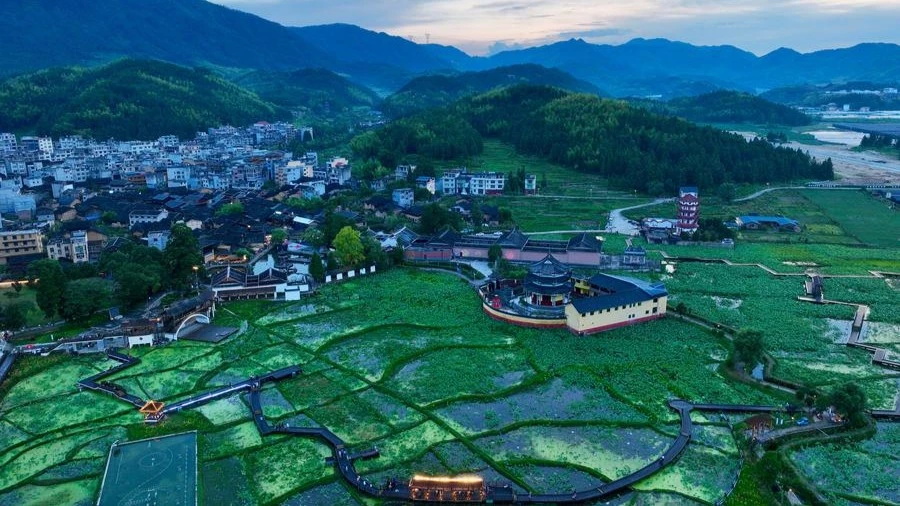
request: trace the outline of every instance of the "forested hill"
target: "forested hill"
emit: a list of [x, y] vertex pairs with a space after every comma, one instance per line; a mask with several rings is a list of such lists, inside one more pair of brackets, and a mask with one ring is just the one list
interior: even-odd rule
[[[469, 131], [474, 130], [478, 135], [500, 139], [513, 144], [519, 151], [544, 157], [554, 162], [585, 172], [608, 177], [614, 186], [656, 194], [674, 192], [680, 185], [695, 185], [705, 188], [713, 188], [725, 182], [748, 183], [778, 182], [800, 179], [833, 179], [833, 170], [830, 160], [818, 163], [800, 151], [774, 146], [763, 140], [746, 141], [742, 137], [709, 127], [701, 127], [675, 117], [658, 115], [622, 102], [585, 94], [574, 94], [550, 87], [514, 86], [465, 99], [439, 113], [433, 112], [392, 123], [380, 131], [367, 133], [354, 140], [353, 146], [357, 155], [389, 164], [410, 155], [442, 157], [445, 152], [451, 157], [468, 156], [472, 146], [478, 146]], [[441, 117], [444, 122], [463, 122], [474, 129], [460, 128], [453, 132], [442, 132], [440, 148], [428, 128], [428, 117]], [[442, 145], [451, 143], [451, 148]]]
[[124, 57], [161, 60], [188, 65], [210, 65], [233, 68], [276, 69], [286, 70], [329, 63], [330, 58], [283, 26], [250, 14], [202, 0], [25, 0], [3, 2], [3, 14], [0, 19], [0, 75], [10, 75], [57, 66], [100, 64]]
[[197, 131], [221, 124], [245, 125], [260, 120], [290, 119], [290, 111], [262, 100], [255, 94], [228, 82], [207, 70], [192, 69], [155, 61], [122, 60], [99, 68], [57, 68], [9, 79], [0, 84], [0, 130], [45, 135], [81, 134], [98, 138], [136, 139], [149, 140], [169, 134], [192, 138]]
[[632, 102], [655, 112], [678, 116], [695, 122], [708, 123], [746, 123], [797, 126], [808, 125], [811, 120], [807, 115], [788, 106], [777, 104], [756, 96], [742, 92], [722, 90], [697, 96], [675, 98], [667, 102], [649, 101], [640, 101]]
[[520, 84], [549, 85], [572, 91], [599, 94], [599, 90], [591, 84], [575, 78], [566, 72], [532, 64], [524, 64], [504, 67], [478, 72], [470, 72], [448, 75], [432, 75], [415, 78], [396, 93], [386, 99], [382, 105], [382, 109], [388, 116], [399, 117], [435, 107], [446, 106], [465, 96], [485, 92], [498, 87]]
[[373, 106], [381, 100], [373, 91], [363, 86], [355, 84], [335, 73], [324, 69], [302, 69], [290, 72], [275, 72], [257, 71], [242, 75], [234, 79], [233, 82], [257, 93], [261, 98], [277, 105], [289, 108], [304, 107], [318, 113], [325, 113], [360, 106]]

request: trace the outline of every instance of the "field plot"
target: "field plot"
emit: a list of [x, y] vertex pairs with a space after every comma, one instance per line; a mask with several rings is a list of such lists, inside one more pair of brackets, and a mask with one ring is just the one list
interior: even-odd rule
[[[889, 376], [891, 372], [872, 364], [870, 353], [845, 347], [846, 337], [840, 336], [840, 330], [850, 328], [844, 323], [851, 320], [856, 308], [840, 305], [817, 305], [795, 300], [802, 293], [801, 278], [775, 278], [757, 267], [741, 267], [713, 264], [682, 263], [675, 274], [667, 282], [672, 304], [684, 303], [692, 313], [737, 328], [749, 328], [763, 331], [767, 348], [777, 361], [774, 375], [793, 381], [824, 385], [863, 378], [877, 378]], [[842, 300], [872, 304], [871, 318], [895, 319], [896, 294], [882, 279], [827, 279], [826, 296]], [[867, 381], [862, 384], [874, 400], [885, 397], [884, 388], [879, 389], [877, 384]], [[714, 297], [741, 302], [725, 307], [715, 302]]]
[[103, 480], [98, 506], [114, 506], [122, 504], [139, 504], [143, 502], [150, 504], [162, 501], [173, 506], [190, 506], [196, 504], [197, 486], [197, 433], [191, 432], [185, 434], [115, 445], [111, 448], [107, 472]]
[[809, 190], [800, 192], [806, 199], [818, 206], [849, 235], [864, 243], [881, 247], [894, 248], [900, 246], [900, 219], [896, 216], [896, 211], [891, 209], [886, 201], [877, 199], [862, 191], [816, 191]]
[[559, 378], [555, 378], [548, 383], [492, 401], [484, 402], [458, 402], [436, 412], [463, 432], [471, 435], [486, 431], [499, 429], [514, 423], [542, 420], [567, 420], [606, 421], [632, 423], [647, 423], [647, 417], [628, 405], [611, 397], [603, 388], [599, 380], [593, 379], [593, 385], [583, 383], [593, 378], [563, 380]]
[[792, 454], [792, 458], [806, 476], [821, 490], [825, 491], [835, 501], [845, 500], [854, 503], [883, 504], [889, 503], [893, 504], [900, 503], [900, 466], [897, 462], [897, 456], [900, 451], [900, 423], [879, 423], [876, 435], [871, 440], [845, 445], [821, 445], [808, 447]]
[[[694, 325], [670, 318], [580, 339], [562, 330], [542, 331], [513, 327], [485, 317], [475, 293], [465, 282], [446, 274], [397, 269], [325, 288], [308, 303], [235, 302], [220, 308], [216, 322], [245, 327], [244, 332], [215, 344], [179, 343], [163, 348], [133, 350], [145, 363], [118, 375], [123, 386], [169, 402], [287, 365], [300, 365], [304, 374], [262, 389], [263, 407], [270, 422], [302, 427], [326, 426], [345, 439], [354, 451], [378, 446], [380, 458], [356, 463], [367, 479], [406, 478], [419, 471], [438, 474], [474, 472], [524, 491], [565, 491], [619, 477], [659, 458], [677, 434], [676, 414], [665, 403], [672, 396], [698, 401], [771, 404], [787, 400], [731, 379], [719, 372], [730, 348], [724, 339]], [[10, 376], [0, 408], [0, 503], [30, 504], [43, 492], [65, 504], [92, 503], [99, 485], [99, 467], [111, 442], [153, 438], [187, 430], [198, 431], [200, 504], [379, 504], [362, 498], [340, 480], [324, 459], [332, 454], [327, 446], [310, 439], [258, 435], [245, 399], [237, 394], [195, 410], [176, 414], [158, 426], [146, 427], [133, 408], [97, 392], [75, 392], [77, 379], [113, 365], [94, 357], [22, 361], [28, 374]], [[739, 326], [760, 325], [779, 352], [779, 371], [823, 382], [870, 371], [866, 355], [837, 344], [826, 319], [847, 321], [853, 309], [791, 302], [800, 289], [799, 279], [771, 281], [761, 270], [685, 264], [667, 282], [675, 300], [700, 314]], [[725, 427], [700, 425], [683, 460], [630, 497], [634, 504], [715, 502], [736, 473], [737, 451]], [[874, 314], [886, 313], [894, 290], [890, 285], [835, 283], [833, 293], [866, 293]], [[864, 383], [884, 404], [894, 379], [870, 374]], [[770, 318], [776, 303], [792, 327]], [[832, 363], [834, 371], [818, 370], [818, 364]]]

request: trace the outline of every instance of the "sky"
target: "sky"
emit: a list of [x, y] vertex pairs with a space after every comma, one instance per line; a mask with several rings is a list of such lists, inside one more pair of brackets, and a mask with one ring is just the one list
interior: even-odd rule
[[501, 50], [540, 45], [577, 37], [595, 43], [619, 44], [635, 38], [665, 38], [701, 45], [732, 45], [762, 55], [780, 47], [789, 47], [802, 52], [850, 46], [863, 42], [883, 42], [900, 43], [900, 0], [487, 0], [483, 1], [463, 0], [210, 0], [216, 3], [255, 14], [288, 26], [301, 26], [334, 23], [347, 23], [408, 38], [420, 43], [429, 42], [455, 46], [473, 55], [490, 54]]

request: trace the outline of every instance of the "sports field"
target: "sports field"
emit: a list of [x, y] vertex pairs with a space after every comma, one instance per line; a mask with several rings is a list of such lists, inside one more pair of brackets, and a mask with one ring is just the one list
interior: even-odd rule
[[197, 502], [197, 436], [195, 431], [181, 434], [149, 439], [128, 443], [116, 443], [112, 445], [101, 489], [98, 506], [195, 506]]

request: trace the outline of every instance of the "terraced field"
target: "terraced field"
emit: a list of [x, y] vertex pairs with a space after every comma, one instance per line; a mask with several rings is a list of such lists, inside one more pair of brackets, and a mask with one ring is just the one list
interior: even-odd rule
[[[479, 473], [487, 479], [504, 481], [524, 492], [563, 491], [607, 482], [657, 459], [679, 433], [677, 417], [665, 404], [668, 397], [727, 403], [783, 403], [787, 399], [734, 381], [718, 372], [729, 351], [724, 340], [698, 327], [671, 318], [579, 339], [564, 331], [539, 331], [512, 327], [486, 318], [471, 287], [451, 275], [402, 269], [325, 288], [316, 296], [298, 303], [244, 302], [219, 308], [218, 322], [243, 328], [242, 332], [219, 344], [178, 342], [164, 348], [132, 350], [144, 361], [113, 380], [167, 402], [287, 365], [300, 363], [305, 373], [262, 391], [266, 415], [272, 423], [327, 427], [358, 450], [378, 446], [381, 458], [356, 463], [367, 480], [405, 479], [414, 473]], [[111, 365], [92, 356], [61, 360], [26, 358], [16, 366], [33, 371], [25, 378], [15, 377], [0, 405], [0, 504], [91, 504], [98, 488], [109, 445], [114, 441], [192, 430], [199, 431], [200, 504], [332, 505], [337, 504], [373, 504], [344, 483], [324, 461], [329, 449], [315, 441], [275, 436], [260, 438], [252, 424], [246, 398], [221, 399], [194, 411], [176, 414], [159, 427], [146, 427], [129, 406], [92, 392], [77, 393], [76, 378]], [[740, 458], [728, 426], [696, 414], [695, 440], [678, 463], [639, 485], [628, 500], [633, 504], [679, 503], [710, 504], [720, 500], [738, 476]], [[756, 302], [742, 291], [719, 290], [716, 296], [745, 301], [740, 305], [705, 300], [688, 286], [715, 282], [712, 272], [684, 269], [669, 281], [688, 303], [725, 314], [737, 310], [736, 323], [756, 317]], [[782, 337], [800, 353], [814, 327], [795, 341]], [[840, 319], [847, 315], [829, 309], [823, 316]]]
[[[374, 480], [423, 472], [446, 473], [476, 472], [533, 492], [610, 480], [657, 458], [678, 432], [675, 416], [664, 404], [670, 395], [738, 402], [772, 402], [764, 393], [726, 380], [714, 370], [727, 353], [723, 342], [695, 327], [669, 320], [579, 340], [563, 331], [542, 332], [512, 327], [486, 319], [471, 288], [451, 275], [401, 270], [326, 288], [320, 295], [297, 304], [246, 302], [220, 308], [220, 322], [246, 328], [241, 334], [219, 344], [179, 342], [165, 348], [132, 350], [143, 362], [114, 378], [115, 382], [167, 402], [288, 364], [301, 363], [305, 374], [263, 390], [267, 417], [294, 425], [325, 426], [360, 449], [378, 445], [382, 457], [359, 463], [359, 470]], [[177, 414], [159, 428], [144, 427], [137, 413], [121, 403], [91, 392], [77, 393], [75, 380], [111, 365], [91, 356], [26, 365], [39, 371], [11, 386], [0, 407], [0, 458], [5, 468], [0, 479], [0, 503], [37, 504], [37, 497], [60, 497], [58, 504], [90, 504], [99, 485], [108, 446], [114, 441], [193, 429], [199, 430], [201, 503], [210, 504], [358, 504], [361, 500], [324, 464], [327, 448], [312, 441], [259, 437], [251, 424], [245, 398], [222, 399], [192, 412]], [[634, 494], [675, 494], [688, 500], [709, 501], [712, 492], [702, 490], [693, 496], [671, 479]], [[726, 451], [715, 455], [736, 471], [736, 457]]]

